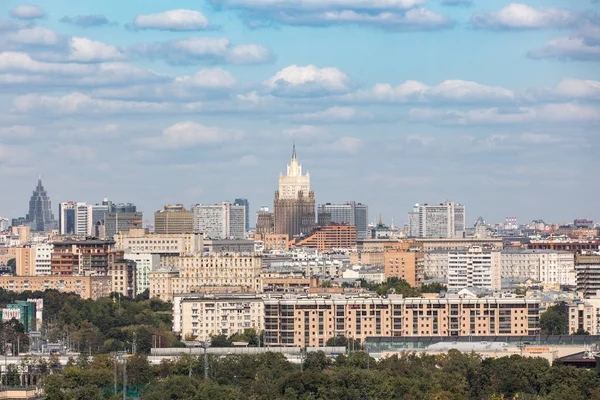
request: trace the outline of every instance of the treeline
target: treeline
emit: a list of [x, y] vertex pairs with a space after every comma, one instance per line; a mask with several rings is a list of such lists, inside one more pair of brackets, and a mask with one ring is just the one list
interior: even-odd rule
[[[452, 350], [445, 355], [419, 355], [412, 353], [396, 355], [377, 362], [363, 352], [356, 352], [330, 360], [321, 352], [307, 354], [302, 366], [288, 362], [282, 354], [267, 353], [254, 356], [234, 355], [220, 358], [209, 356], [209, 380], [204, 380], [204, 358], [183, 356], [174, 361], [163, 361], [160, 365], [152, 366], [143, 355], [130, 357], [127, 362], [127, 381], [137, 395], [146, 400], [178, 399], [193, 400], [235, 400], [239, 399], [266, 400], [280, 399], [369, 400], [408, 399], [464, 400], [476, 399], [563, 400], [600, 399], [600, 379], [595, 370], [582, 370], [559, 365], [552, 366], [543, 358], [525, 358], [517, 355], [495, 359], [484, 359], [474, 354], [465, 354]], [[113, 361], [109, 356], [99, 355], [89, 362], [84, 357], [74, 360], [60, 372], [47, 376], [45, 385], [48, 400], [116, 399], [122, 396], [114, 397]], [[117, 363], [117, 386], [121, 391], [122, 379], [122, 363]]]
[[377, 293], [378, 295], [383, 296], [392, 293], [403, 295], [403, 297], [420, 297], [424, 293], [439, 293], [443, 291], [447, 291], [447, 287], [443, 284], [437, 283], [424, 284], [419, 287], [412, 287], [406, 280], [396, 277], [390, 277], [384, 283], [376, 284], [369, 283], [363, 280], [361, 282], [361, 286]]
[[149, 353], [153, 343], [165, 347], [181, 347], [182, 343], [172, 334], [172, 305], [156, 299], [148, 299], [147, 293], [132, 299], [115, 294], [111, 297], [94, 300], [85, 300], [74, 294], [50, 290], [43, 292], [25, 292], [17, 293], [0, 289], [0, 308], [17, 300], [25, 300], [29, 298], [44, 298], [43, 325], [41, 329], [49, 342], [60, 340], [68, 344], [72, 350], [93, 354], [129, 350], [135, 345], [138, 353]]

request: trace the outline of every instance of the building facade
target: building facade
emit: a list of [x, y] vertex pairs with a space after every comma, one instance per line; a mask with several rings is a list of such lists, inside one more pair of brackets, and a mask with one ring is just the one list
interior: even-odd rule
[[357, 242], [357, 230], [356, 226], [350, 225], [329, 225], [316, 227], [311, 235], [303, 239], [296, 244], [297, 247], [306, 247], [315, 248], [319, 251], [322, 252], [332, 251], [338, 249], [349, 249], [355, 247]]
[[127, 297], [135, 297], [137, 293], [136, 284], [137, 283], [136, 274], [137, 265], [135, 261], [129, 260], [123, 258], [123, 252], [117, 255], [116, 260], [109, 265], [108, 270], [108, 275], [111, 279], [112, 287], [112, 292], [121, 294]]
[[142, 229], [132, 229], [132, 230], [115, 235], [115, 248], [122, 250], [128, 253], [161, 254], [172, 254], [176, 255], [183, 254], [192, 254], [203, 250], [203, 239], [202, 235], [193, 233], [181, 234], [163, 234], [149, 233]]
[[51, 254], [51, 274], [54, 276], [70, 276], [74, 275], [85, 276], [93, 276], [106, 275], [110, 264], [114, 261], [114, 242], [94, 239], [89, 239], [80, 241], [74, 240], [61, 241], [54, 242], [54, 248]]
[[[327, 222], [342, 225], [352, 225], [356, 227], [357, 231], [358, 239], [366, 239], [369, 233], [368, 226], [368, 206], [360, 203], [352, 202], [348, 202], [344, 204], [333, 204], [329, 203], [318, 205], [318, 215], [328, 214], [330, 219]], [[328, 225], [330, 224], [320, 221], [319, 225]]]
[[0, 288], [15, 292], [55, 290], [68, 293], [74, 293], [85, 299], [90, 299], [95, 300], [100, 298], [109, 296], [112, 289], [111, 278], [108, 276], [52, 276], [30, 277], [6, 276], [0, 276]]
[[160, 254], [144, 253], [124, 253], [124, 259], [133, 261], [136, 265], [135, 287], [136, 289], [136, 294], [140, 294], [150, 288], [150, 272], [160, 268]]
[[473, 247], [465, 251], [457, 251], [448, 253], [447, 288], [458, 290], [465, 288], [472, 287], [494, 290], [501, 290], [501, 268], [500, 253], [495, 251], [485, 251], [480, 247]]
[[385, 250], [383, 254], [385, 275], [386, 279], [394, 277], [402, 279], [408, 282], [411, 286], [416, 287], [421, 285], [423, 281], [423, 252], [409, 251], [407, 249], [399, 248]]
[[403, 298], [391, 295], [387, 298], [373, 297], [368, 298], [339, 296], [303, 298], [289, 296], [282, 298], [265, 298], [265, 341], [268, 346], [324, 346], [330, 338], [341, 336], [362, 341], [369, 337], [459, 336], [498, 336], [537, 335], [539, 331], [539, 300], [515, 299], [481, 298], [476, 299], [446, 298], [431, 299], [419, 298]]
[[227, 201], [222, 203], [213, 205], [203, 205], [199, 204], [192, 207], [192, 211], [194, 220], [194, 232], [203, 234], [206, 238], [217, 239], [224, 239], [228, 238], [243, 239], [247, 230], [246, 219], [246, 209], [244, 205], [233, 205]]
[[294, 147], [291, 162], [288, 166], [286, 175], [280, 174], [279, 181], [279, 190], [275, 192], [274, 207], [274, 233], [279, 234], [286, 234], [291, 238], [300, 235], [308, 235], [312, 230], [316, 222], [315, 213], [315, 202], [314, 193], [310, 188], [310, 174], [307, 172], [304, 176], [302, 173], [302, 167], [299, 163], [296, 156], [295, 145]]
[[245, 224], [246, 230], [247, 232], [250, 228], [249, 211], [249, 207], [250, 207], [248, 199], [242, 198], [238, 198], [234, 200], [234, 206], [244, 206], [245, 208]]
[[230, 336], [238, 333], [242, 333], [246, 330], [253, 329], [260, 334], [264, 329], [264, 303], [262, 299], [252, 295], [198, 295], [190, 294], [188, 295], [175, 295], [173, 302], [174, 315], [173, 320], [173, 331], [184, 340], [207, 341], [213, 336], [220, 335]]
[[268, 210], [268, 207], [260, 207], [262, 209], [257, 212], [256, 233], [263, 235], [270, 234], [274, 234], [275, 229], [274, 224], [274, 217], [273, 213]]
[[586, 332], [592, 335], [600, 335], [600, 297], [596, 294], [586, 299], [569, 303], [567, 305], [568, 330], [569, 334], [573, 334]]
[[436, 205], [431, 205], [427, 204], [421, 205], [417, 204], [408, 215], [409, 225], [409, 236], [416, 236], [422, 238], [463, 238], [465, 231], [465, 223], [466, 219], [465, 206], [454, 202], [447, 202]]
[[[166, 301], [172, 301], [173, 293], [185, 293], [209, 291], [216, 287], [224, 288], [224, 292], [228, 287], [233, 292], [241, 291], [252, 292], [262, 292], [261, 272], [262, 268], [262, 255], [253, 253], [239, 254], [216, 254], [206, 255], [198, 254], [186, 256], [166, 256], [161, 259], [161, 263], [168, 266], [167, 275], [163, 269], [150, 272], [150, 296], [160, 298]], [[166, 286], [171, 292], [163, 291]]]
[[194, 222], [193, 213], [185, 209], [183, 205], [180, 204], [176, 205], [167, 205], [161, 210], [154, 213], [154, 230], [156, 234], [191, 234], [194, 230]]
[[501, 250], [502, 274], [502, 278], [531, 278], [546, 284], [563, 285], [572, 286], [576, 285], [575, 256], [573, 253], [567, 251], [549, 250], [513, 249], [507, 249]]
[[32, 232], [43, 232], [55, 229], [55, 220], [52, 212], [51, 201], [47, 193], [42, 184], [41, 176], [40, 176], [36, 187], [34, 190], [29, 202], [29, 211], [25, 218], [29, 223]]
[[576, 279], [577, 291], [583, 293], [584, 298], [589, 298], [597, 295], [600, 290], [600, 255], [577, 255], [576, 262]]

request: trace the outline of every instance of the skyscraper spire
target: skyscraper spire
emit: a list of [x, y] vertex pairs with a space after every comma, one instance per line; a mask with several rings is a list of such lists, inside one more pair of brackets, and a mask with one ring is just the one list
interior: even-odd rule
[[292, 160], [296, 159], [296, 151], [295, 142], [294, 140], [293, 147]]

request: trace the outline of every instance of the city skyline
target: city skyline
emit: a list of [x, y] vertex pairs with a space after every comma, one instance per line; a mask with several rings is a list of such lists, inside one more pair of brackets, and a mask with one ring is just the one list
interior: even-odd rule
[[295, 140], [304, 167], [310, 171], [317, 204], [357, 201], [368, 205], [372, 215], [403, 225], [413, 204], [452, 201], [468, 206], [467, 225], [471, 226], [480, 215], [488, 222], [501, 222], [509, 215], [522, 222], [538, 219], [563, 223], [579, 218], [600, 219], [594, 199], [600, 196], [600, 189], [589, 176], [600, 167], [597, 155], [600, 118], [600, 48], [596, 16], [600, 3], [591, 1], [571, 2], [564, 0], [485, 1], [404, 0], [364, 3], [350, 0], [313, 2], [275, 1], [276, 12], [264, 7], [265, 1], [229, 0], [155, 2], [136, 4], [56, 1], [36, 7], [14, 0], [0, 4], [0, 180], [5, 190], [0, 206], [0, 216], [14, 218], [27, 214], [26, 203], [39, 172], [57, 213], [57, 204], [67, 201], [99, 203], [104, 196], [136, 203], [146, 216], [168, 204], [212, 204], [244, 197], [250, 201], [252, 215], [261, 206], [271, 204], [277, 174], [289, 159], [289, 150]]

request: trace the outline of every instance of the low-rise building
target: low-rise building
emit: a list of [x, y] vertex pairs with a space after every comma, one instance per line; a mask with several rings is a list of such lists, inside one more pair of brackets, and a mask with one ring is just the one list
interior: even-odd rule
[[114, 236], [115, 240], [115, 248], [129, 253], [150, 254], [170, 254], [174, 255], [187, 254], [192, 254], [203, 251], [203, 237], [201, 234], [187, 233], [175, 233], [171, 234], [153, 233], [149, 233], [142, 229], [133, 229], [127, 232], [122, 232]]
[[568, 326], [569, 334], [573, 334], [577, 332], [587, 332], [591, 335], [596, 335], [600, 334], [600, 293], [583, 300], [574, 301], [567, 304]]
[[229, 336], [252, 329], [260, 333], [264, 328], [264, 303], [262, 299], [253, 295], [209, 295], [188, 294], [184, 295], [175, 295], [173, 301], [174, 316], [173, 331], [180, 336], [183, 340], [206, 341], [212, 336], [221, 335]]
[[575, 257], [572, 252], [546, 249], [503, 249], [501, 252], [502, 274], [502, 278], [531, 278], [540, 281], [544, 283], [573, 286], [576, 284], [575, 269]]
[[356, 226], [350, 225], [339, 225], [335, 224], [332, 225], [317, 227], [310, 236], [306, 237], [296, 244], [296, 246], [314, 248], [321, 252], [325, 252], [340, 249], [347, 249], [355, 247], [357, 242], [357, 230]]
[[595, 295], [600, 289], [600, 254], [594, 255], [577, 255], [576, 260], [576, 277], [577, 291], [583, 292], [583, 296], [587, 298]]

